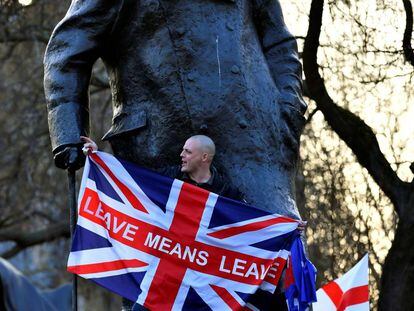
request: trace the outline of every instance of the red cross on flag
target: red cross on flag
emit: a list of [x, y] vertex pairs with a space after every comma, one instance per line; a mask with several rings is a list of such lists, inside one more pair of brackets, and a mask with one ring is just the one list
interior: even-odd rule
[[317, 302], [313, 304], [313, 311], [319, 311], [365, 311], [369, 310], [369, 299], [368, 276], [368, 254], [366, 254], [352, 269], [339, 278], [325, 285], [317, 291]]
[[68, 270], [94, 282], [152, 311], [181, 310], [268, 310], [268, 300], [275, 291], [289, 256], [293, 272], [299, 275], [295, 294], [300, 298], [300, 302], [307, 307], [316, 295], [312, 277], [307, 276], [313, 272], [311, 263], [305, 258], [297, 229], [299, 222], [281, 215], [273, 214], [221, 196], [177, 179], [170, 178], [102, 152], [95, 152], [88, 155], [79, 193], [78, 219], [68, 263]]

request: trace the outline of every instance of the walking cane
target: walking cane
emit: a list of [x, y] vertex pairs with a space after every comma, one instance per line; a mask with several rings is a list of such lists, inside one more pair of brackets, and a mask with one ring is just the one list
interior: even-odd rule
[[[76, 190], [76, 177], [75, 170], [68, 169], [68, 184], [69, 196], [68, 200], [70, 213], [70, 232], [71, 246], [73, 241], [73, 236], [76, 224], [77, 217], [77, 213]], [[77, 311], [77, 278], [76, 274], [73, 274], [72, 278], [72, 311]]]

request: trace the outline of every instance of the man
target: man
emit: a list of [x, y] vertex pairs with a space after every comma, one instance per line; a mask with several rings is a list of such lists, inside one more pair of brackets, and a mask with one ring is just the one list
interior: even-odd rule
[[220, 195], [237, 200], [242, 201], [243, 199], [241, 193], [232, 187], [223, 175], [219, 173], [216, 167], [212, 165], [212, 163], [215, 153], [215, 145], [212, 139], [204, 135], [195, 135], [186, 140], [180, 155], [182, 161], [181, 165], [160, 171], [164, 174], [170, 177], [179, 179]]
[[279, 0], [73, 0], [68, 12], [53, 32], [45, 56], [45, 90], [49, 116], [49, 126], [55, 162], [58, 167], [76, 169], [83, 165], [80, 135], [88, 135], [88, 90], [93, 64], [98, 58], [102, 59], [107, 69], [113, 97], [113, 123], [103, 140], [109, 140], [115, 155], [153, 169], [171, 166], [181, 146], [176, 143], [195, 133], [203, 133], [213, 138], [219, 151], [215, 157], [216, 164], [222, 174], [229, 176], [229, 182], [242, 192], [249, 203], [265, 210], [298, 218], [294, 197], [293, 184], [301, 130], [304, 123], [305, 104], [301, 96], [301, 65], [298, 58], [296, 41], [286, 28]]
[[[215, 145], [213, 141], [210, 137], [203, 135], [194, 135], [186, 140], [180, 155], [181, 159], [181, 165], [173, 166], [166, 168], [160, 169], [159, 172], [172, 178], [176, 178], [188, 183], [192, 184], [207, 190], [232, 199], [242, 201], [244, 200], [240, 192], [231, 186], [228, 181], [223, 175], [219, 173], [216, 167], [212, 165], [213, 160], [215, 153]], [[84, 149], [90, 149], [94, 151], [98, 150], [97, 144], [94, 141], [87, 137], [82, 136], [81, 139], [84, 143]]]

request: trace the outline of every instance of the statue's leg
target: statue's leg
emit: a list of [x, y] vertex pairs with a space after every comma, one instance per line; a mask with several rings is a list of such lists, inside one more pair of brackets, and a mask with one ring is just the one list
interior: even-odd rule
[[248, 303], [250, 303], [258, 309], [261, 310], [270, 310], [285, 311], [289, 311], [286, 303], [286, 299], [284, 293], [280, 291], [278, 286], [274, 294], [267, 293], [269, 292], [259, 291], [250, 297]]
[[122, 298], [122, 307], [121, 311], [132, 311], [132, 308], [134, 304], [135, 303], [125, 298]]
[[123, 298], [122, 301], [122, 307], [121, 311], [149, 311], [146, 308], [125, 298]]

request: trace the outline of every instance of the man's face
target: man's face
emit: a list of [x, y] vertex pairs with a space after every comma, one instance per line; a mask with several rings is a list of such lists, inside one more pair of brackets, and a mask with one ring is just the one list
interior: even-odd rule
[[191, 173], [196, 171], [201, 165], [203, 161], [203, 153], [200, 147], [200, 143], [196, 140], [192, 139], [188, 139], [185, 143], [183, 147], [183, 149], [180, 155], [182, 160], [182, 164], [181, 169], [182, 172]]

